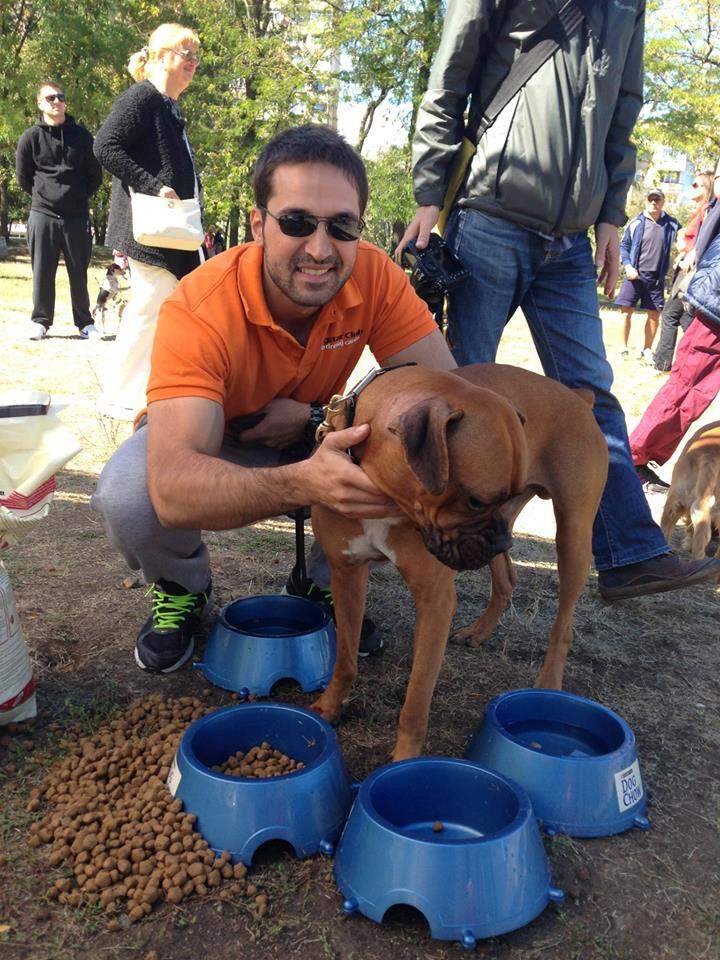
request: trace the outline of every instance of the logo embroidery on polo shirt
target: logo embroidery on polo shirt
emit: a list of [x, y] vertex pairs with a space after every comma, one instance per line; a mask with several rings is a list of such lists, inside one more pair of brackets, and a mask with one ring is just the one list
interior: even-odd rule
[[325, 338], [322, 345], [321, 350], [333, 350], [349, 346], [357, 342], [363, 333], [362, 329], [346, 331], [338, 335]]

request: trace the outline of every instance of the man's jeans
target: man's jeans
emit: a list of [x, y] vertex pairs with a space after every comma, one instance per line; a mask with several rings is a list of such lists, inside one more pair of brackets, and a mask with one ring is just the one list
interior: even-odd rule
[[469, 208], [456, 210], [448, 226], [447, 242], [469, 270], [472, 276], [450, 296], [448, 335], [456, 362], [460, 365], [494, 361], [504, 327], [519, 306], [525, 315], [545, 373], [569, 387], [591, 388], [595, 395], [594, 413], [608, 443], [610, 459], [608, 479], [593, 528], [593, 550], [597, 570], [604, 570], [661, 555], [669, 549], [657, 524], [653, 521], [643, 490], [632, 463], [623, 411], [610, 390], [614, 373], [605, 355], [596, 286], [596, 274], [589, 241], [585, 233], [573, 236], [567, 249], [513, 224]]

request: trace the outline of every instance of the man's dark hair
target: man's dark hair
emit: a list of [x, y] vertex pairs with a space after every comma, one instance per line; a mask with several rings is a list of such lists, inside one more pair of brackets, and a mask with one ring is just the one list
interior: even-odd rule
[[363, 160], [342, 136], [328, 126], [316, 124], [305, 124], [284, 131], [274, 137], [264, 148], [256, 163], [253, 178], [253, 190], [256, 207], [266, 207], [272, 193], [272, 179], [275, 169], [283, 164], [325, 163], [341, 170], [357, 190], [361, 215], [365, 212], [368, 196], [368, 182]]
[[36, 98], [40, 96], [42, 89], [47, 86], [53, 87], [57, 92], [64, 93], [63, 86], [52, 80], [44, 80], [38, 85], [36, 93]]

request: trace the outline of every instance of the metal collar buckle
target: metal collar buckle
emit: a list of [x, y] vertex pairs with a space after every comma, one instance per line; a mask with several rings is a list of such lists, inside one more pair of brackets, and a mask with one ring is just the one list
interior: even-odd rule
[[335, 428], [332, 423], [336, 414], [345, 414], [345, 420], [344, 429], [351, 427], [354, 423], [357, 398], [367, 386], [377, 378], [390, 372], [404, 367], [417, 366], [415, 361], [384, 368], [375, 368], [370, 371], [345, 395], [334, 395], [324, 409], [325, 417], [322, 424], [318, 426], [315, 436], [316, 443], [320, 443], [329, 432], [334, 432]]

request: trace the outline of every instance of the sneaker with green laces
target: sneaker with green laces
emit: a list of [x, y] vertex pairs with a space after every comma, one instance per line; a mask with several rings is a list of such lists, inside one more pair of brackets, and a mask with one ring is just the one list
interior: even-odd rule
[[193, 593], [170, 581], [160, 580], [149, 588], [148, 595], [152, 596], [152, 612], [140, 631], [135, 645], [135, 661], [140, 668], [149, 672], [166, 674], [179, 669], [191, 656], [194, 650], [194, 635], [210, 602], [212, 587], [211, 582], [203, 592]]
[[[332, 593], [329, 588], [321, 588], [309, 577], [303, 577], [299, 568], [295, 565], [282, 592], [290, 595], [305, 598], [315, 603], [322, 604], [328, 607], [334, 619], [335, 614]], [[369, 617], [364, 616], [362, 622], [360, 644], [358, 652], [359, 657], [364, 658], [383, 651], [384, 643], [379, 630]]]

